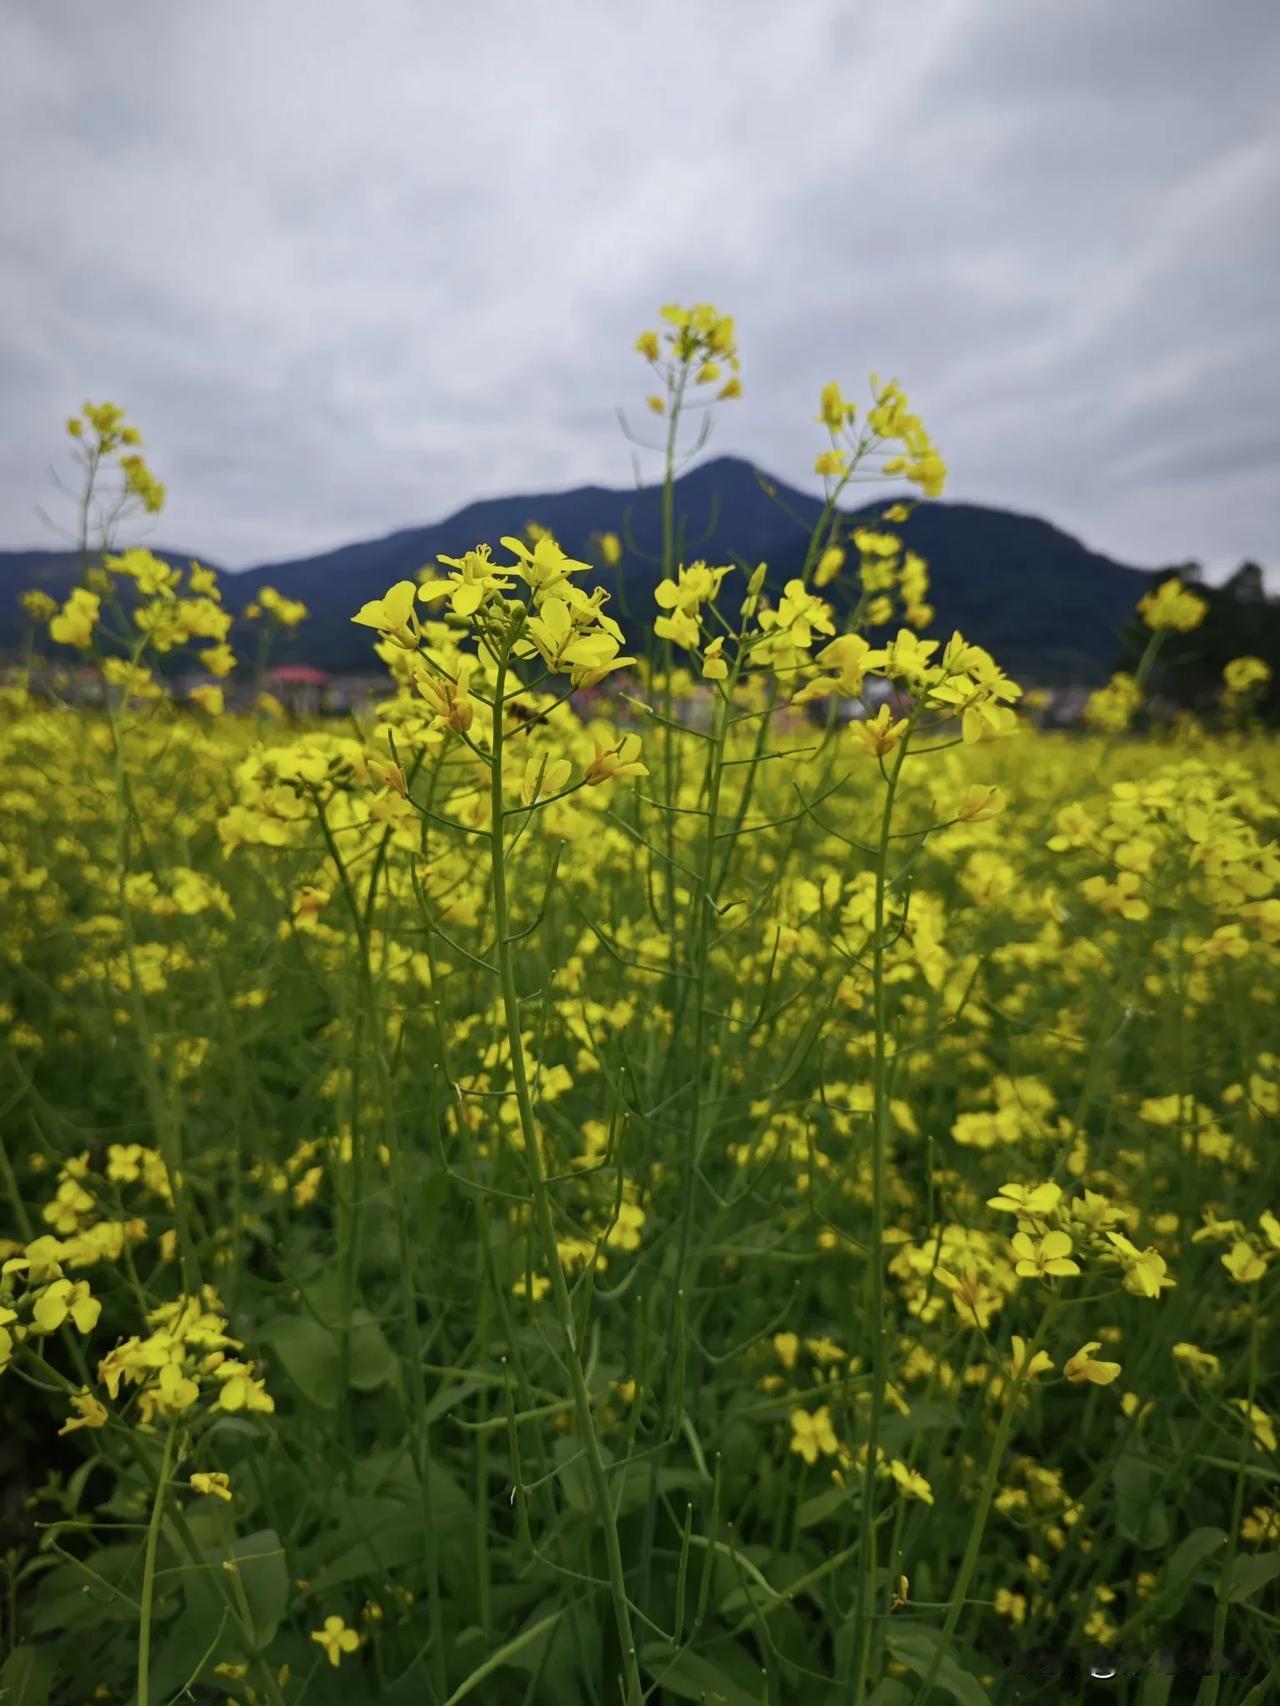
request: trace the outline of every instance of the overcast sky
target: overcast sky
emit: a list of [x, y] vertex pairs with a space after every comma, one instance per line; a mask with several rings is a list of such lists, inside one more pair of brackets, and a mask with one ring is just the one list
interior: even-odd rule
[[947, 495], [1040, 513], [1117, 558], [1146, 566], [1199, 557], [1215, 576], [1254, 555], [1280, 586], [1280, 5], [1271, 0], [692, 0], [621, 5], [608, 0], [378, 0], [360, 8], [333, 0], [0, 1], [0, 546], [54, 543], [35, 512], [64, 453], [63, 420], [86, 396], [125, 404], [171, 497], [156, 536], [231, 567], [298, 554], [440, 518], [476, 496], [632, 480], [615, 406], [642, 420], [648, 372], [630, 346], [663, 301], [709, 300], [738, 319], [745, 398], [719, 410], [714, 445], [815, 491], [816, 395], [832, 376], [859, 395], [869, 369], [899, 376], [953, 469]]

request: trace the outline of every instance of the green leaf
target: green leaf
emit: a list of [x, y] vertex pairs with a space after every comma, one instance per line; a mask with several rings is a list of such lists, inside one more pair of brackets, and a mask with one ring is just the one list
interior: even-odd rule
[[379, 1694], [380, 1706], [420, 1706], [434, 1699], [429, 1668], [421, 1658], [415, 1658], [405, 1672], [384, 1687]]
[[1161, 1473], [1155, 1464], [1133, 1454], [1126, 1454], [1118, 1458], [1113, 1469], [1113, 1482], [1116, 1494], [1117, 1525], [1122, 1536], [1137, 1547], [1150, 1550], [1166, 1547], [1168, 1540], [1168, 1514], [1164, 1502], [1155, 1496]]
[[[229, 1639], [248, 1642], [258, 1651], [273, 1641], [289, 1601], [289, 1577], [284, 1547], [276, 1530], [266, 1529], [235, 1540], [229, 1548], [214, 1548], [204, 1553], [206, 1568], [185, 1573], [184, 1594], [195, 1641], [207, 1643], [223, 1625], [223, 1615], [229, 1604], [235, 1608], [225, 1626]], [[244, 1631], [234, 1586], [223, 1573], [229, 1564], [234, 1564], [250, 1615], [250, 1629]]]
[[379, 1324], [367, 1310], [359, 1307], [352, 1312], [349, 1380], [352, 1387], [361, 1392], [373, 1391], [396, 1380], [399, 1370], [398, 1362]]
[[70, 1476], [67, 1483], [65, 1508], [69, 1514], [78, 1510], [85, 1486], [90, 1475], [103, 1460], [99, 1454], [95, 1453], [84, 1460]]
[[957, 1417], [955, 1406], [939, 1402], [912, 1404], [910, 1415], [905, 1416], [890, 1414], [881, 1425], [881, 1439], [887, 1454], [906, 1457], [905, 1447], [925, 1433], [943, 1431], [956, 1425]]
[[1232, 1603], [1240, 1603], [1248, 1599], [1262, 1587], [1280, 1574], [1280, 1550], [1249, 1556], [1238, 1556], [1235, 1560], [1228, 1580], [1227, 1597]]
[[707, 1482], [706, 1477], [693, 1470], [674, 1468], [664, 1468], [657, 1471], [656, 1484], [659, 1492], [683, 1491], [700, 1491], [706, 1488]]
[[876, 1686], [867, 1698], [866, 1706], [911, 1706], [912, 1693], [901, 1681], [891, 1678], [883, 1678]]
[[60, 1634], [121, 1623], [132, 1624], [137, 1618], [137, 1604], [129, 1585], [138, 1560], [135, 1546], [104, 1546], [91, 1554], [91, 1562], [67, 1563], [50, 1570], [43, 1579], [27, 1628], [35, 1634], [55, 1631]]
[[1207, 1526], [1195, 1529], [1179, 1544], [1166, 1565], [1152, 1605], [1152, 1613], [1158, 1617], [1171, 1617], [1180, 1609], [1197, 1569], [1217, 1550], [1227, 1542], [1227, 1532], [1215, 1527]]
[[[936, 1649], [941, 1637], [939, 1631], [923, 1627], [891, 1627], [887, 1636], [887, 1645], [891, 1655], [923, 1679], [931, 1669]], [[935, 1686], [949, 1695], [962, 1706], [991, 1706], [989, 1695], [977, 1679], [962, 1668], [951, 1654], [947, 1653], [943, 1657], [936, 1674]]]
[[[568, 1504], [574, 1510], [585, 1513], [595, 1510], [595, 1492], [585, 1454], [576, 1436], [572, 1434], [560, 1434], [554, 1441], [553, 1454], [560, 1471], [558, 1479]], [[601, 1446], [601, 1454], [607, 1464], [612, 1461], [611, 1455]]]
[[343, 1316], [346, 1293], [342, 1273], [336, 1265], [330, 1265], [316, 1271], [313, 1276], [300, 1285], [306, 1306], [306, 1313], [317, 1318], [327, 1328], [335, 1331]]
[[56, 1649], [52, 1646], [24, 1645], [16, 1646], [0, 1670], [0, 1697], [7, 1706], [48, 1706], [49, 1693], [58, 1671]]
[[425, 1527], [422, 1501], [414, 1484], [411, 1495], [400, 1499], [369, 1495], [335, 1502], [338, 1521], [315, 1548], [315, 1554], [327, 1561], [311, 1575], [314, 1591], [321, 1596], [334, 1588], [366, 1576], [385, 1577], [387, 1571], [424, 1560], [434, 1547], [445, 1580], [459, 1589], [467, 1584], [472, 1566], [472, 1538], [476, 1517], [470, 1499], [448, 1472], [434, 1462], [429, 1467], [431, 1502], [435, 1527], [432, 1534]]
[[[221, 1630], [233, 1645], [261, 1649], [273, 1639], [288, 1603], [289, 1581], [284, 1548], [275, 1530], [263, 1530], [235, 1540], [230, 1547], [215, 1547], [204, 1551], [204, 1568], [184, 1573], [185, 1623], [191, 1645], [207, 1645]], [[249, 1614], [249, 1628], [245, 1629], [239, 1596], [230, 1577], [233, 1563]]]
[[175, 1701], [189, 1701], [191, 1688], [217, 1662], [244, 1663], [253, 1655], [242, 1634], [239, 1620], [224, 1599], [219, 1608], [210, 1594], [187, 1595], [187, 1604], [182, 1614], [169, 1625], [162, 1645], [152, 1660], [152, 1690], [155, 1698], [175, 1706]]
[[341, 1393], [341, 1361], [336, 1337], [321, 1324], [308, 1316], [278, 1317], [262, 1330], [261, 1339], [303, 1397], [324, 1410], [336, 1409]]
[[849, 1504], [849, 1494], [847, 1490], [836, 1486], [831, 1486], [801, 1502], [798, 1508], [796, 1521], [798, 1529], [803, 1530], [825, 1520]]
[[424, 1408], [423, 1419], [426, 1423], [431, 1423], [449, 1411], [468, 1401], [478, 1392], [494, 1390], [486, 1380], [462, 1380], [442, 1387]]
[[289, 1595], [289, 1579], [285, 1549], [275, 1529], [266, 1529], [235, 1540], [229, 1550], [228, 1559], [235, 1564], [244, 1589], [252, 1620], [254, 1646], [261, 1651], [274, 1638], [288, 1605]]
[[1144, 1676], [1138, 1697], [1138, 1706], [1166, 1706], [1171, 1692], [1173, 1677], [1172, 1672], [1164, 1669], [1148, 1669]]
[[434, 1215], [455, 1193], [456, 1187], [448, 1174], [436, 1168], [424, 1173], [417, 1183], [418, 1211], [421, 1220], [425, 1221]]
[[735, 1681], [715, 1664], [691, 1650], [674, 1648], [666, 1643], [653, 1643], [641, 1650], [641, 1662], [663, 1689], [663, 1694], [702, 1703], [702, 1706], [760, 1706], [760, 1688]]
[[505, 1665], [519, 1664], [523, 1669], [527, 1666], [526, 1650], [549, 1633], [565, 1614], [565, 1608], [561, 1607], [527, 1628], [494, 1652], [448, 1697], [445, 1706], [454, 1706], [461, 1701], [493, 1671]]
[[[325, 1275], [303, 1288], [309, 1311], [292, 1316], [280, 1316], [267, 1325], [262, 1334], [302, 1394], [324, 1409], [335, 1408], [341, 1395], [342, 1367], [341, 1340], [346, 1316], [340, 1304], [340, 1286], [334, 1275]], [[349, 1385], [361, 1392], [373, 1391], [396, 1379], [399, 1369], [398, 1361], [377, 1321], [366, 1307], [358, 1306], [351, 1310], [349, 1340]]]
[[313, 1574], [312, 1584], [317, 1595], [324, 1595], [334, 1588], [367, 1576], [384, 1577], [392, 1570], [425, 1558], [434, 1541], [425, 1528], [421, 1506], [382, 1499], [362, 1500], [363, 1521], [348, 1516], [324, 1541], [324, 1550], [332, 1554], [331, 1561]]
[[619, 1516], [647, 1508], [656, 1492], [703, 1492], [707, 1481], [694, 1469], [670, 1468], [656, 1471], [651, 1460], [638, 1459], [620, 1468], [613, 1478], [615, 1510]]
[[1252, 1687], [1239, 1703], [1239, 1706], [1265, 1706], [1267, 1695], [1271, 1687], [1271, 1678]]

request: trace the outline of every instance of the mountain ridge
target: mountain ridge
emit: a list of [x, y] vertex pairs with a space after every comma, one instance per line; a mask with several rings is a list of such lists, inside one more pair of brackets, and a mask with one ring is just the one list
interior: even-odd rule
[[[1012, 669], [1043, 679], [1092, 681], [1104, 678], [1117, 660], [1120, 633], [1155, 573], [1093, 550], [1044, 518], [988, 505], [931, 500], [919, 502], [893, 531], [928, 561], [940, 633], [959, 628]], [[661, 485], [614, 488], [591, 484], [557, 491], [476, 499], [439, 520], [313, 553], [220, 572], [227, 605], [238, 612], [267, 583], [308, 603], [313, 617], [292, 639], [290, 653], [337, 672], [369, 668], [368, 637], [349, 623], [357, 605], [436, 560], [522, 531], [530, 521], [549, 527], [569, 555], [599, 558], [592, 537], [612, 531], [627, 541], [621, 565], [587, 577], [614, 591], [623, 626], [651, 607], [661, 548]], [[676, 510], [685, 519], [681, 557], [770, 563], [770, 585], [779, 586], [798, 571], [823, 502], [761, 471], [745, 458], [725, 455], [691, 467], [676, 481]], [[0, 649], [16, 650], [24, 623], [16, 595], [34, 585], [61, 599], [80, 576], [75, 551], [0, 551]], [[873, 522], [907, 493], [894, 492], [871, 504], [842, 510], [849, 522]], [[847, 571], [827, 592], [838, 606], [848, 603]], [[154, 545], [155, 553], [183, 563], [193, 555]]]

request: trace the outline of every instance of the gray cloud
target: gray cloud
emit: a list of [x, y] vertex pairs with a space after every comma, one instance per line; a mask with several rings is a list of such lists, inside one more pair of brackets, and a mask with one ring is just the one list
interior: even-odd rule
[[1044, 0], [862, 0], [659, 1], [637, 6], [386, 0], [356, 16], [335, 0], [231, 0], [201, 9], [144, 0], [124, 9], [0, 0], [0, 384], [0, 542], [36, 544], [64, 416], [87, 395], [125, 403], [172, 494], [162, 536], [232, 565], [300, 553], [436, 517], [479, 495], [631, 477], [613, 406], [640, 422], [647, 374], [629, 345], [663, 300], [711, 299], [738, 317], [747, 397], [720, 412], [715, 442], [812, 489], [817, 387], [837, 375], [852, 394], [869, 368], [899, 375], [950, 460], [952, 496], [1039, 512], [1120, 558], [1150, 564], [1196, 556], [1220, 574], [1248, 554], [1280, 568], [1280, 481], [1276, 480], [1280, 147], [1280, 18], [1270, 0]]

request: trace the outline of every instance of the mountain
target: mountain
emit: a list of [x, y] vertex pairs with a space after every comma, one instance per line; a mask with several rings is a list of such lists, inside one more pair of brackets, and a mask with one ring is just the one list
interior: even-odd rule
[[[1152, 572], [1115, 562], [1042, 520], [987, 506], [933, 501], [920, 504], [893, 530], [928, 561], [941, 635], [957, 628], [990, 650], [1010, 672], [1038, 682], [1092, 682], [1105, 678], [1120, 657], [1120, 635]], [[661, 549], [661, 492], [659, 487], [624, 490], [587, 486], [564, 492], [528, 494], [476, 501], [440, 522], [307, 557], [269, 563], [223, 576], [227, 605], [238, 610], [267, 583], [306, 603], [313, 614], [290, 645], [291, 654], [336, 672], [369, 670], [369, 635], [349, 623], [355, 609], [399, 579], [412, 578], [440, 554], [453, 555], [522, 531], [531, 520], [549, 528], [570, 555], [599, 560], [592, 536], [608, 531], [621, 535], [628, 547], [619, 567], [596, 575], [616, 595], [612, 608], [624, 626], [649, 619], [658, 572], [651, 560]], [[779, 587], [801, 568], [809, 532], [820, 514], [821, 501], [760, 474], [743, 459], [724, 455], [682, 474], [676, 485], [676, 513], [683, 518], [684, 560], [769, 562], [769, 585]], [[79, 559], [72, 551], [0, 551], [0, 653], [17, 651], [25, 626], [16, 595], [34, 585], [61, 599], [79, 577]], [[852, 514], [871, 522], [894, 500], [891, 496]], [[839, 604], [847, 595], [843, 575], [827, 593]], [[156, 554], [183, 563], [192, 554], [155, 548]]]
[[[0, 549], [0, 649], [11, 643], [9, 636], [11, 609], [21, 593], [28, 590], [41, 590], [61, 602], [81, 579], [83, 559], [77, 550], [45, 550], [32, 548], [11, 550]], [[171, 562], [184, 564], [195, 560], [223, 575], [229, 573], [202, 555], [146, 541], [146, 545], [156, 556]]]

